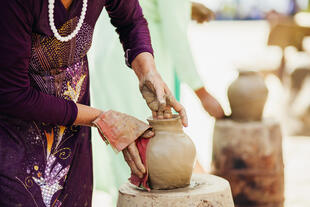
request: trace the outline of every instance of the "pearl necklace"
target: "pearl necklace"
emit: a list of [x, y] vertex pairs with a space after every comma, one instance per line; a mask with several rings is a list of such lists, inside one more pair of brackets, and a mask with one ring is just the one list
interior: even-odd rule
[[76, 36], [81, 28], [84, 21], [87, 9], [87, 0], [83, 0], [83, 5], [81, 15], [78, 22], [77, 26], [71, 34], [67, 36], [64, 36], [64, 37], [59, 34], [55, 26], [54, 21], [54, 6], [55, 0], [49, 0], [48, 8], [49, 10], [49, 21], [50, 27], [54, 35], [59, 41], [64, 42], [70, 41], [70, 40]]

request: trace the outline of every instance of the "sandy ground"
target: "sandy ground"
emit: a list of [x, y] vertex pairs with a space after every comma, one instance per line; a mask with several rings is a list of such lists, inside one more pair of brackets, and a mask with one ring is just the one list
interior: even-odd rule
[[[281, 52], [277, 47], [267, 47], [266, 44], [269, 28], [267, 23], [263, 21], [255, 22], [214, 22], [202, 25], [191, 23], [189, 35], [192, 48], [199, 72], [204, 81], [207, 88], [222, 104], [226, 113], [230, 113], [226, 92], [229, 85], [237, 76], [236, 69], [240, 67], [251, 67], [255, 69], [269, 69], [276, 68], [279, 64]], [[310, 207], [310, 138], [306, 137], [284, 137], [283, 148], [285, 164], [286, 198], [286, 207]], [[210, 170], [212, 138], [214, 120], [208, 116], [191, 90], [186, 85], [182, 85], [182, 103], [186, 108], [188, 113], [190, 126], [185, 130], [195, 142], [198, 153], [198, 158], [202, 165], [206, 170]], [[266, 81], [270, 92], [268, 101], [265, 110], [265, 116], [272, 117], [281, 121], [285, 113], [285, 106], [282, 104], [285, 99], [285, 91], [282, 87], [277, 78], [271, 76]], [[102, 192], [94, 192], [93, 207], [108, 207], [112, 206], [108, 195]]]

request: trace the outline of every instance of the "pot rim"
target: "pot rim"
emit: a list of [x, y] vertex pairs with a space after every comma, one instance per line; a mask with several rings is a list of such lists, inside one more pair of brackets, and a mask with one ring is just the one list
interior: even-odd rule
[[147, 119], [148, 122], [153, 123], [159, 123], [159, 122], [161, 123], [174, 122], [180, 119], [180, 116], [177, 114], [172, 114], [172, 118], [168, 119], [155, 119], [151, 116], [150, 115]]

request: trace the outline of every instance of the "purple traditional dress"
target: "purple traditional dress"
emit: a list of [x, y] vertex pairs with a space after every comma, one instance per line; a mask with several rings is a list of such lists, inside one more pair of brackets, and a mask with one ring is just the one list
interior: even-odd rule
[[[111, 18], [112, 25], [116, 26], [125, 51], [128, 64], [141, 52], [152, 52], [148, 28], [137, 0], [88, 0], [88, 5], [85, 20], [77, 36], [68, 42], [60, 42], [54, 37], [49, 25], [48, 16], [48, 0], [1, 0], [0, 7], [0, 152], [0, 206], [27, 206], [32, 207], [51, 206], [56, 207], [63, 206], [67, 207], [76, 206], [91, 206], [92, 187], [92, 158], [90, 132], [89, 127], [71, 126], [77, 117], [77, 108], [75, 103], [89, 104], [89, 83], [88, 64], [86, 55], [91, 45], [95, 23], [101, 11], [105, 6]], [[74, 0], [69, 10], [66, 10], [60, 0], [56, 0], [54, 9], [55, 23], [59, 33], [63, 36], [70, 34], [75, 28], [81, 13], [82, 5], [82, 0]]]

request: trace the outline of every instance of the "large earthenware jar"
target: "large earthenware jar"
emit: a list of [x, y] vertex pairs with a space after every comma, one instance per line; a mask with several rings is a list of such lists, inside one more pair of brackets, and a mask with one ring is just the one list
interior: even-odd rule
[[239, 76], [230, 86], [228, 90], [228, 96], [231, 108], [232, 114], [232, 119], [240, 121], [252, 121], [261, 120], [264, 107], [268, 94], [268, 90], [265, 84], [263, 77], [259, 73], [252, 71], [240, 71]]
[[196, 155], [195, 147], [192, 141], [184, 132], [179, 116], [175, 115], [173, 118], [160, 120], [151, 119], [147, 120], [155, 131], [155, 136], [150, 141], [148, 145], [146, 154], [150, 185], [152, 189], [171, 189], [189, 186], [191, 178]]

